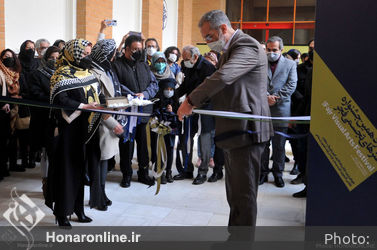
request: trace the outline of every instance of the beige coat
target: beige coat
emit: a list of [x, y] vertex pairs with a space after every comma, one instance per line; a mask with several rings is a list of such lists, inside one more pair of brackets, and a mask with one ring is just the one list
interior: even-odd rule
[[[238, 30], [231, 40], [228, 48], [221, 57], [219, 61], [219, 69], [195, 89], [190, 95], [191, 102], [198, 107], [209, 98], [213, 104], [214, 110], [239, 112], [265, 116], [270, 116], [270, 111], [267, 100], [267, 58], [265, 52], [257, 40], [239, 30]], [[216, 118], [216, 135], [234, 131], [246, 131], [248, 130], [258, 132], [250, 136], [245, 134], [231, 137], [231, 138], [218, 142], [218, 146], [226, 149], [230, 149], [268, 141], [273, 134], [272, 122], [239, 120], [220, 118]]]
[[[113, 133], [113, 129], [119, 124], [112, 116], [106, 120], [102, 120], [99, 128], [100, 142], [101, 156], [101, 160], [107, 160], [118, 154], [119, 154], [119, 148], [118, 144], [120, 139]], [[114, 97], [114, 88], [113, 83], [109, 77], [107, 76], [105, 72], [98, 69], [94, 69], [90, 71], [97, 77], [97, 78], [101, 84], [101, 89], [103, 94], [107, 97]]]

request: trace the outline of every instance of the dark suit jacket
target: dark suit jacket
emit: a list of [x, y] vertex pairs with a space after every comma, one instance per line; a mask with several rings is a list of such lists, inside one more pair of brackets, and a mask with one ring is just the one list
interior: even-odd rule
[[[229, 47], [220, 58], [219, 64], [219, 68], [214, 74], [209, 77], [190, 94], [190, 99], [193, 104], [198, 107], [207, 100], [211, 99], [214, 110], [230, 111], [254, 114], [255, 115], [270, 116], [270, 112], [266, 96], [267, 90], [267, 58], [265, 52], [258, 41], [238, 30], [231, 40]], [[237, 136], [218, 142], [217, 145], [225, 149], [235, 148], [268, 141], [273, 134], [273, 130], [271, 122], [261, 121], [252, 121], [233, 119], [216, 118], [216, 134], [219, 135], [225, 132], [234, 131], [245, 131], [250, 130], [258, 133], [250, 135], [245, 134]]]

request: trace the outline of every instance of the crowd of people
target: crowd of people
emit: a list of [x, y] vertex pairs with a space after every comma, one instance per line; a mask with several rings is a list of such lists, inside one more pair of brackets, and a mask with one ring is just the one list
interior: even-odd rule
[[[27, 40], [22, 44], [18, 56], [10, 49], [3, 50], [0, 55], [0, 81], [2, 96], [35, 101], [39, 103], [58, 105], [65, 108], [54, 109], [1, 102], [0, 121], [0, 180], [10, 175], [9, 171], [24, 172], [26, 168], [34, 168], [40, 161], [43, 193], [47, 204], [53, 211], [59, 226], [71, 227], [68, 217], [75, 212], [79, 222], [89, 222], [93, 220], [84, 214], [84, 185], [90, 185], [89, 207], [104, 211], [112, 204], [105, 191], [106, 176], [115, 166], [115, 156], [119, 154], [122, 177], [119, 185], [124, 188], [130, 187], [133, 173], [132, 162], [136, 141], [138, 170], [138, 181], [149, 186], [154, 185], [156, 180], [150, 174], [151, 166], [155, 166], [157, 161], [157, 134], [147, 132], [149, 117], [129, 117], [122, 115], [112, 115], [84, 111], [100, 109], [106, 104], [106, 99], [123, 96], [148, 100], [159, 99], [155, 104], [131, 110], [148, 114], [170, 124], [171, 132], [164, 136], [167, 156], [164, 163], [167, 167], [161, 177], [161, 184], [192, 178], [195, 185], [216, 181], [224, 177], [223, 166], [235, 164], [232, 147], [228, 147], [228, 139], [215, 138], [219, 131], [236, 124], [232, 120], [220, 123], [215, 117], [195, 114], [183, 117], [180, 111], [185, 104], [208, 110], [217, 109], [219, 100], [231, 102], [223, 111], [251, 112], [262, 109], [261, 115], [274, 116], [308, 115], [310, 111], [311, 73], [313, 55], [311, 50], [306, 60], [297, 49], [283, 53], [284, 44], [281, 38], [275, 36], [260, 44], [238, 30], [232, 30], [220, 12], [214, 14], [223, 17], [222, 30], [219, 34], [212, 33], [213, 27], [208, 25], [209, 32], [204, 37], [212, 51], [202, 55], [197, 47], [189, 44], [181, 49], [171, 46], [162, 51], [157, 40], [132, 33], [126, 34], [118, 47], [113, 39], [105, 39], [106, 20], [102, 22], [98, 38], [95, 44], [84, 39], [74, 39], [69, 41], [57, 40], [52, 46], [46, 38], [35, 41]], [[273, 172], [276, 187], [284, 187], [282, 173], [284, 169], [286, 134], [306, 134], [309, 126], [281, 123], [271, 125], [266, 122], [256, 123], [251, 126], [244, 122], [238, 128], [253, 130], [258, 133], [251, 136], [259, 143], [260, 156], [251, 160], [261, 162], [261, 172], [256, 171], [254, 178], [259, 186], [268, 180], [268, 173]], [[218, 86], [234, 92], [230, 84], [241, 80], [237, 77], [258, 68], [258, 76], [252, 81], [267, 82], [266, 86], [253, 88], [251, 92], [239, 90], [244, 94], [238, 96], [236, 92], [232, 100], [224, 95], [212, 100], [199, 85], [209, 86], [212, 79], [228, 78], [229, 86]], [[295, 163], [291, 173], [299, 175], [291, 184], [305, 183], [306, 153], [306, 138], [290, 139]], [[229, 43], [233, 39], [254, 44], [244, 51], [238, 51]], [[257, 93], [265, 97], [262, 104], [240, 101]], [[193, 163], [194, 136], [198, 134], [198, 161]], [[241, 201], [230, 201], [231, 214], [236, 224], [239, 211], [231, 206]], [[227, 192], [236, 176], [226, 169], [227, 181]], [[204, 29], [208, 23], [212, 26], [211, 13], [201, 21], [200, 28]], [[269, 169], [270, 143], [264, 143], [271, 138], [273, 166]], [[237, 66], [229, 75], [222, 72], [227, 65]], [[229, 47], [242, 57], [236, 60], [227, 51]], [[172, 165], [175, 160], [178, 175], [172, 176]], [[256, 54], [259, 59], [257, 66], [251, 58]], [[198, 166], [198, 175], [193, 177], [194, 165]], [[210, 166], [214, 169], [209, 179], [207, 173]], [[230, 142], [242, 146], [242, 140]], [[315, 42], [310, 40], [309, 47], [313, 47]], [[21, 158], [21, 164], [17, 164], [17, 157]], [[211, 95], [221, 91], [217, 88]], [[147, 153], [151, 147], [151, 158]], [[304, 197], [302, 193], [295, 197]]]

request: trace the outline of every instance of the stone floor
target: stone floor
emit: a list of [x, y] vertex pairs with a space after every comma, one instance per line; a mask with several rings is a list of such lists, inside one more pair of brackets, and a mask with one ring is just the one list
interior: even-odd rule
[[[155, 195], [156, 185], [149, 188], [145, 185], [136, 182], [136, 171], [134, 171], [133, 181], [130, 188], [124, 189], [119, 186], [121, 172], [116, 170], [109, 173], [106, 185], [106, 191], [113, 204], [106, 212], [91, 209], [87, 206], [89, 197], [89, 188], [85, 187], [85, 194], [86, 214], [93, 219], [91, 226], [227, 226], [229, 209], [226, 199], [224, 179], [214, 183], [205, 183], [201, 185], [193, 185], [191, 180], [176, 181], [170, 184], [162, 185], [159, 195]], [[273, 183], [273, 176], [269, 176], [269, 182], [259, 187], [258, 202], [258, 216], [257, 225], [270, 226], [303, 226], [305, 222], [305, 214], [306, 200], [293, 198], [292, 194], [303, 189], [303, 185], [293, 185], [289, 183], [296, 176], [288, 175], [293, 165], [292, 161], [286, 164], [286, 171], [283, 176], [286, 184], [284, 188], [277, 188]], [[51, 210], [45, 205], [41, 191], [40, 167], [38, 166], [34, 169], [28, 169], [23, 173], [12, 172], [11, 176], [0, 182], [0, 215], [8, 209], [11, 199], [10, 194], [12, 188], [16, 187], [19, 195], [26, 194], [46, 215], [39, 225], [52, 225], [55, 221]], [[3, 216], [0, 216], [0, 225], [10, 225]], [[90, 225], [73, 222], [72, 225]], [[287, 154], [292, 160], [292, 155]], [[76, 216], [72, 216], [73, 221]]]

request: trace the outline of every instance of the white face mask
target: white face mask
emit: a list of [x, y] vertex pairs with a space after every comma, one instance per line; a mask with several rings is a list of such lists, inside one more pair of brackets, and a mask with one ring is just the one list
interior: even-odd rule
[[280, 53], [270, 52], [268, 52], [267, 55], [268, 61], [272, 62], [276, 62], [279, 58], [280, 57]]
[[153, 47], [148, 47], [147, 49], [147, 53], [149, 56], [153, 56], [157, 51], [157, 49]]
[[174, 62], [176, 62], [177, 58], [177, 55], [173, 53], [170, 53], [169, 55], [169, 59], [168, 57], [169, 61]]
[[221, 28], [219, 31], [219, 40], [206, 44], [210, 47], [210, 49], [215, 51], [219, 53], [222, 52], [223, 49], [225, 45], [226, 44], [225, 39], [222, 33]]
[[184, 61], [184, 64], [186, 68], [193, 68], [194, 67], [194, 63], [192, 63], [189, 59], [188, 61]]
[[166, 98], [171, 98], [174, 94], [174, 90], [164, 90], [163, 93]]
[[47, 50], [47, 48], [43, 49], [42, 49], [40, 53], [43, 57], [44, 56]]

